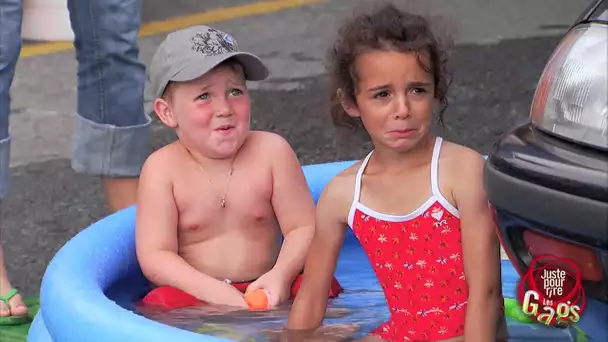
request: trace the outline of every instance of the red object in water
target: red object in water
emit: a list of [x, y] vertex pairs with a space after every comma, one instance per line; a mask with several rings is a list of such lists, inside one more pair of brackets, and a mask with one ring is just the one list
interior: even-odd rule
[[151, 291], [142, 299], [141, 304], [153, 306], [169, 310], [170, 309], [175, 309], [205, 304], [204, 302], [189, 294], [176, 288], [168, 286], [162, 286], [156, 288]]
[[[329, 292], [328, 297], [330, 298], [334, 298], [341, 294], [344, 290], [341, 285], [336, 278], [333, 278], [331, 283]], [[291, 288], [291, 295], [290, 299], [294, 299], [295, 298], [300, 287], [303, 279], [303, 275], [301, 273], [295, 280]]]
[[[152, 306], [167, 310], [176, 309], [206, 304], [205, 302], [200, 300], [193, 296], [179, 289], [168, 286], [163, 286], [155, 288], [151, 291], [142, 299], [141, 304], [147, 306]], [[339, 282], [334, 278], [332, 282], [328, 296], [330, 298], [334, 298], [344, 291]], [[303, 275], [299, 274], [296, 278], [292, 286], [290, 299], [294, 299], [301, 285]], [[234, 283], [232, 284], [235, 288], [244, 293], [251, 282], [245, 282], [241, 283]]]

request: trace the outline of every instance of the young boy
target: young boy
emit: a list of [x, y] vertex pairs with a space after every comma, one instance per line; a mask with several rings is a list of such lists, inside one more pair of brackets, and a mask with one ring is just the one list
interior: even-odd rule
[[[294, 295], [294, 284], [301, 272], [308, 247], [314, 233], [315, 207], [297, 157], [288, 143], [276, 134], [250, 130], [250, 100], [245, 81], [260, 81], [267, 77], [268, 69], [259, 58], [252, 54], [239, 51], [237, 43], [228, 34], [206, 26], [196, 26], [169, 34], [153, 57], [146, 86], [146, 104], [148, 113], [155, 112], [162, 122], [175, 130], [178, 140], [154, 152], [143, 166], [138, 193], [136, 235], [137, 256], [144, 274], [157, 287], [144, 298], [143, 302], [173, 308], [195, 305], [202, 302], [246, 308], [243, 292], [264, 287], [270, 294], [270, 305], [274, 307]], [[337, 295], [341, 289], [337, 283], [330, 295]], [[281, 232], [284, 240], [281, 247]]]

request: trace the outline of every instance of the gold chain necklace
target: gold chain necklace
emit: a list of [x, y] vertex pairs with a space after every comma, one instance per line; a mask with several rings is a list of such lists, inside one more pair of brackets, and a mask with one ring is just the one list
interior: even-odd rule
[[226, 207], [226, 200], [225, 200], [231, 181], [233, 173], [233, 168], [234, 158], [231, 162], [231, 165], [228, 180], [225, 191], [223, 196], [220, 195], [213, 184], [209, 175], [205, 170], [200, 162], [192, 155], [191, 151], [187, 148], [186, 149], [186, 150], [192, 158], [197, 164], [206, 177], [210, 186], [215, 193], [221, 200], [221, 207], [224, 208]]

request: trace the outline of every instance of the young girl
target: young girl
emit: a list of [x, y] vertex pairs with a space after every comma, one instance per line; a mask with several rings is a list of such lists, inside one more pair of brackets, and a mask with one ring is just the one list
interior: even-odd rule
[[363, 127], [370, 137], [374, 148], [364, 159], [335, 177], [324, 190], [318, 203], [316, 232], [308, 254], [302, 287], [294, 302], [287, 326], [288, 331], [314, 330], [320, 326], [327, 302], [327, 295], [347, 226], [351, 227], [366, 253], [383, 289], [391, 317], [363, 340], [382, 341], [449, 341], [484, 342], [506, 340], [502, 310], [500, 250], [482, 180], [483, 157], [475, 151], [433, 136], [431, 129], [434, 109], [438, 109], [439, 123], [447, 103], [446, 93], [448, 85], [445, 69], [446, 55], [424, 18], [400, 10], [392, 5], [385, 5], [373, 13], [356, 16], [344, 25], [331, 52], [332, 114], [335, 125], [353, 128]]

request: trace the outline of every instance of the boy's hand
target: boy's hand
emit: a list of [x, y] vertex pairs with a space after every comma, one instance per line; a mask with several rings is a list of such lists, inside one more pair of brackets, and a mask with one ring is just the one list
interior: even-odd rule
[[218, 305], [225, 306], [242, 309], [248, 307], [243, 295], [243, 294], [231, 285], [222, 282], [218, 282], [218, 287], [213, 289], [213, 300], [211, 301], [207, 300], [207, 302]]
[[270, 270], [248, 286], [246, 293], [259, 289], [263, 289], [267, 291], [271, 294], [269, 303], [269, 307], [273, 308], [285, 301], [290, 297], [291, 284], [288, 284], [285, 276], [281, 273], [275, 270]]

